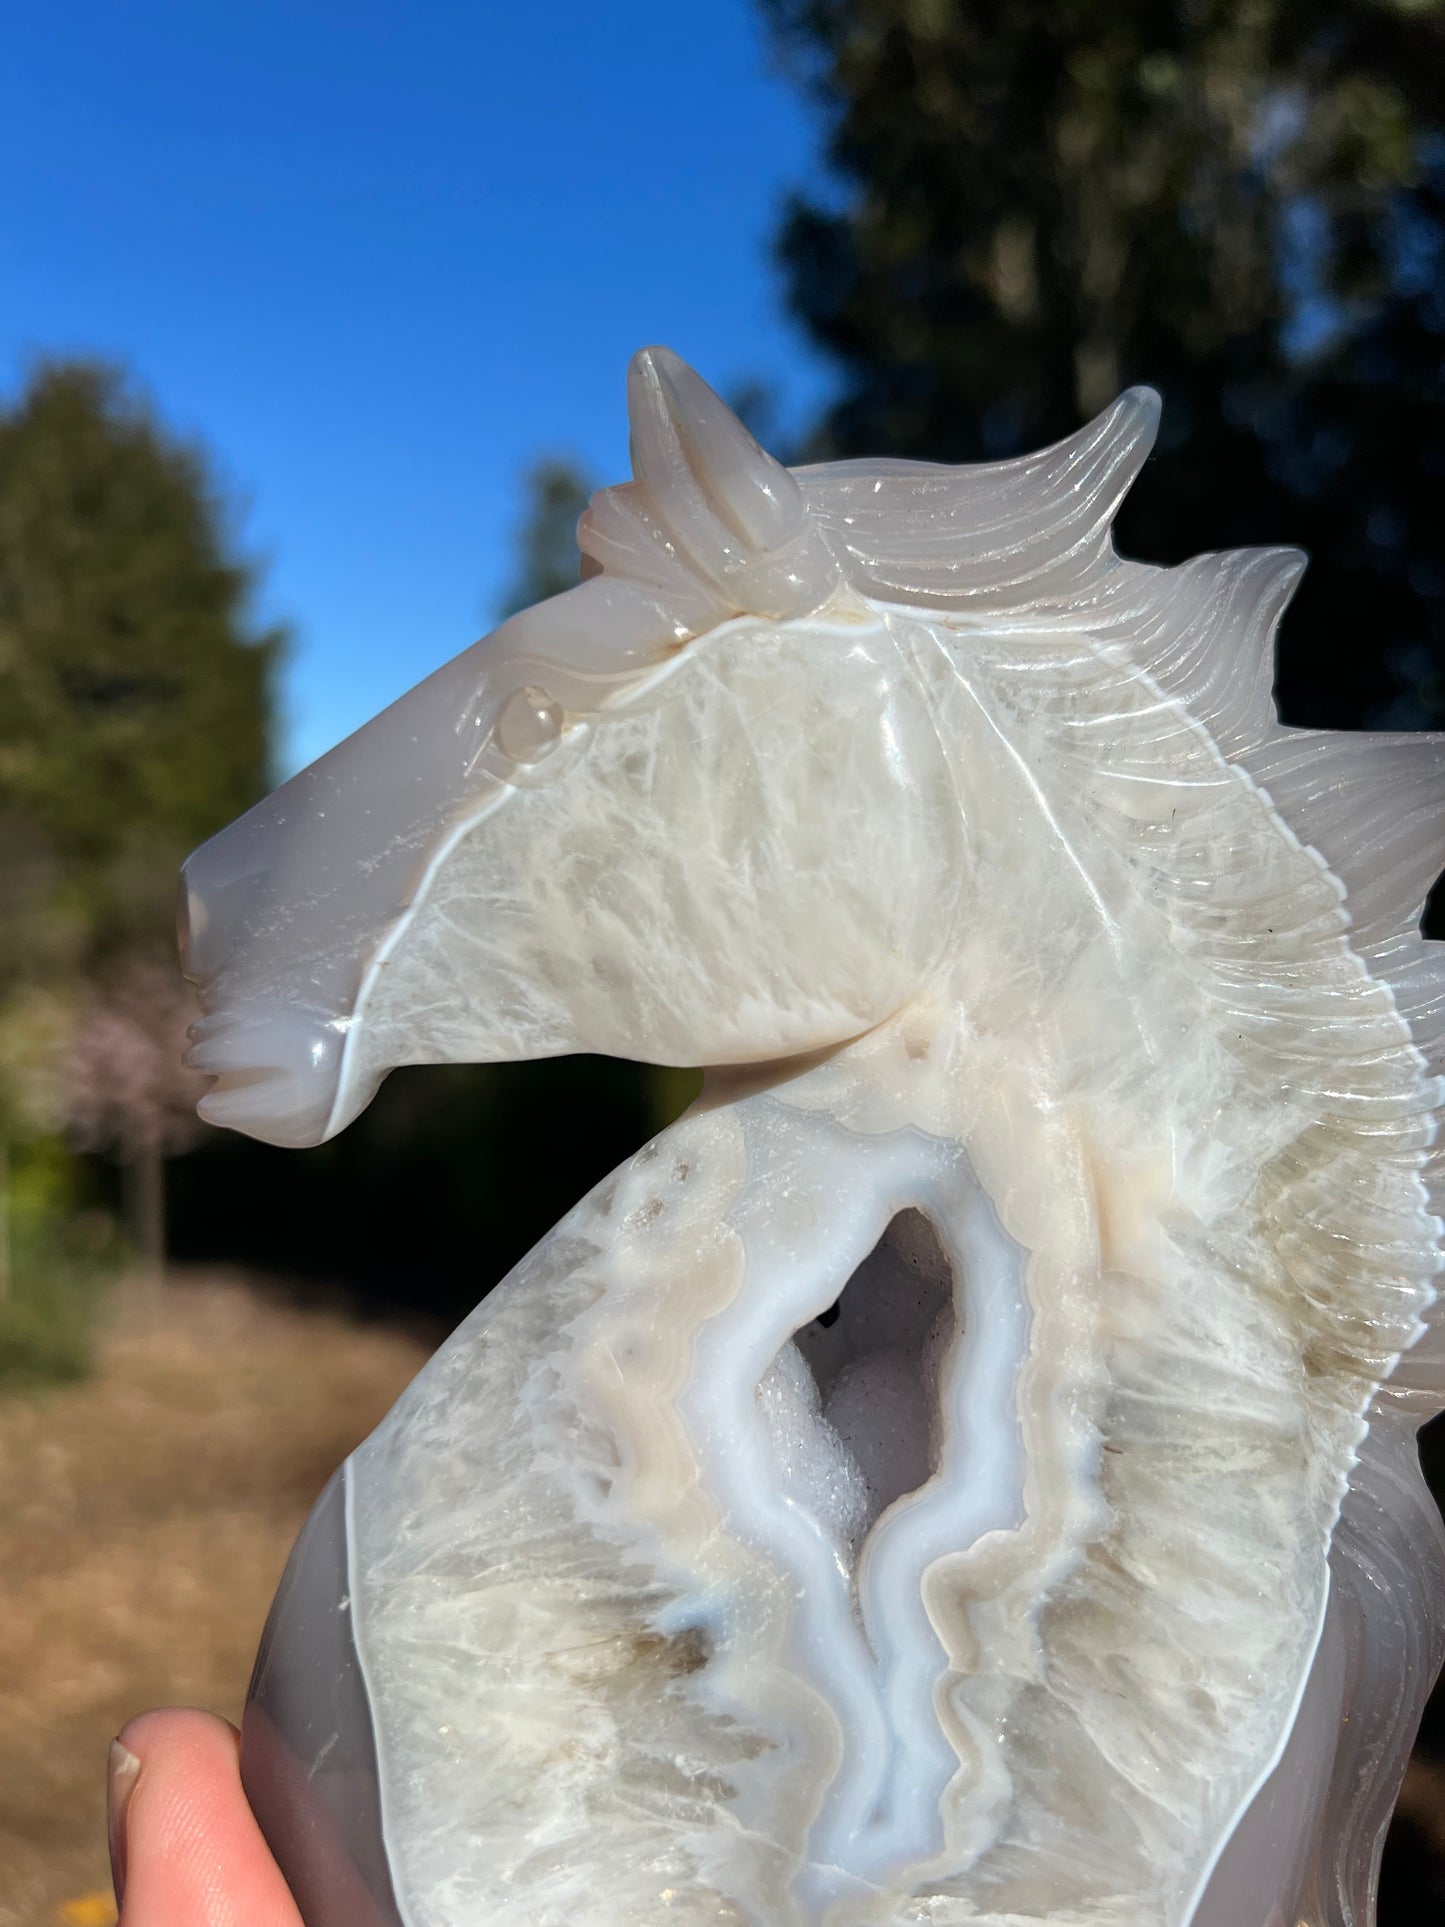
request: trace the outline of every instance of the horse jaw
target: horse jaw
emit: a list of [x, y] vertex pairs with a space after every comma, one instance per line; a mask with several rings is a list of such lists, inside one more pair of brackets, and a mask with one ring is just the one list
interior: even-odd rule
[[[200, 1108], [207, 1119], [289, 1147], [315, 1144], [339, 1131], [364, 1106], [389, 1068], [432, 1054], [400, 1025], [391, 1056], [358, 1044], [378, 982], [404, 946], [441, 865], [565, 740], [586, 737], [616, 698], [629, 698], [692, 639], [714, 632], [744, 610], [784, 623], [843, 599], [840, 572], [790, 472], [767, 455], [714, 393], [667, 349], [651, 348], [634, 357], [627, 389], [637, 479], [596, 496], [580, 531], [588, 580], [517, 616], [441, 669], [194, 854], [182, 873], [182, 966], [198, 987], [205, 1016], [194, 1032], [190, 1063], [218, 1080]], [[592, 1048], [647, 1055], [653, 1037], [646, 1010], [614, 1013], [591, 1038], [594, 998], [550, 1026], [471, 1011], [462, 1056], [484, 1060]], [[754, 1038], [746, 1011], [737, 1012], [723, 1055], [757, 1055], [818, 1045], [864, 1028], [885, 1006], [854, 984], [855, 1003]], [[501, 958], [490, 980], [473, 988], [481, 1000], [525, 981]], [[697, 1061], [680, 1036], [651, 1051], [665, 1061]]]

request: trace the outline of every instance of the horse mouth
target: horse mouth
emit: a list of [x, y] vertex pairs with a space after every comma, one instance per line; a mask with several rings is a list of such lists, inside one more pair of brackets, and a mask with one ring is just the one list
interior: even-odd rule
[[346, 1029], [345, 1020], [273, 1004], [254, 1004], [207, 1015], [191, 1026], [185, 1062], [191, 1068], [216, 1080], [196, 1108], [205, 1121], [286, 1148], [310, 1148], [332, 1135]]

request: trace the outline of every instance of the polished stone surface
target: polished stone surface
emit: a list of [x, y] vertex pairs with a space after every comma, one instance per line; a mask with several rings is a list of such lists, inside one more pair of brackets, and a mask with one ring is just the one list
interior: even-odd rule
[[[315, 1927], [362, 1903], [406, 1927], [658, 1922], [1003, 1927], [1266, 1927], [1369, 1919], [1379, 1836], [1440, 1651], [1441, 1529], [1413, 1459], [1413, 1427], [1445, 1400], [1431, 1170], [1445, 974], [1417, 919], [1442, 858], [1443, 740], [1282, 730], [1270, 706], [1274, 630], [1302, 564], [1289, 550], [1237, 551], [1162, 570], [1118, 558], [1109, 524], [1150, 447], [1158, 400], [1135, 390], [1067, 443], [1019, 461], [957, 470], [889, 460], [782, 469], [675, 356], [645, 350], [629, 375], [635, 482], [597, 496], [580, 529], [585, 581], [503, 625], [195, 855], [188, 867], [189, 963], [205, 1002], [192, 1060], [218, 1077], [205, 1114], [279, 1144], [311, 1144], [345, 1127], [394, 1065], [593, 1051], [709, 1068], [701, 1103], [583, 1201], [462, 1326], [349, 1465], [271, 1623], [257, 1706], [333, 1819], [308, 1835], [265, 1746], [247, 1742], [248, 1786]], [[328, 1619], [341, 1519], [347, 1582]]]

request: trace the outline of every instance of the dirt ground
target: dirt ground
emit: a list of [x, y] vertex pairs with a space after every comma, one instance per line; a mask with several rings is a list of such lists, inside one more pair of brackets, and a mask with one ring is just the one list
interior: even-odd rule
[[95, 1376], [79, 1385], [0, 1401], [0, 1927], [108, 1927], [114, 1920], [104, 1839], [104, 1766], [109, 1740], [129, 1715], [155, 1703], [189, 1703], [238, 1718], [262, 1621], [293, 1537], [331, 1470], [382, 1416], [426, 1356], [423, 1344], [394, 1330], [356, 1325], [335, 1314], [301, 1311], [232, 1279], [182, 1277], [150, 1308], [128, 1298], [106, 1337]]

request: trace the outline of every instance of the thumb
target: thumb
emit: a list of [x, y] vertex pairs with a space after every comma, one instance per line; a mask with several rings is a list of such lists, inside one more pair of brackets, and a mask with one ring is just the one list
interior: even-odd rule
[[121, 1927], [303, 1927], [294, 1901], [241, 1791], [238, 1734], [227, 1722], [194, 1710], [170, 1710], [146, 1714], [128, 1724], [112, 1747], [110, 1778], [110, 1837]]

